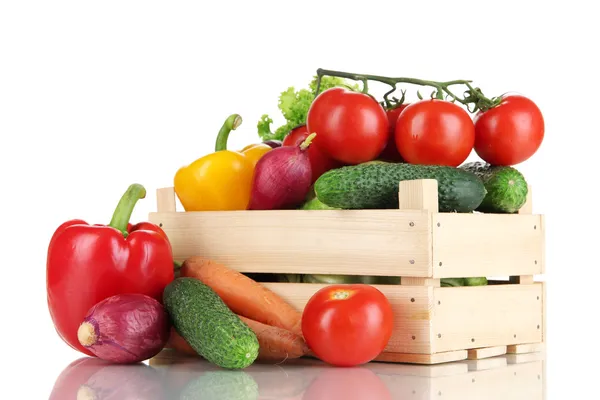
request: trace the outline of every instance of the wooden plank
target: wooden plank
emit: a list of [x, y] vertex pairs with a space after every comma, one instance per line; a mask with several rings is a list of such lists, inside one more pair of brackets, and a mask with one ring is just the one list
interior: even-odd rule
[[197, 255], [213, 259], [241, 272], [278, 273], [335, 274], [426, 277], [431, 276], [431, 232], [430, 215], [424, 211], [374, 210], [285, 210], [259, 211], [248, 211], [151, 213], [149, 218], [152, 223], [161, 224], [171, 242], [175, 259], [179, 261]]
[[533, 203], [532, 188], [529, 184], [528, 187], [528, 191], [525, 204], [519, 209], [518, 214], [532, 214], [533, 212]]
[[167, 188], [163, 188], [157, 189], [156, 193], [157, 199], [157, 208], [158, 212], [176, 212], [176, 203], [175, 192], [173, 187], [169, 187]]
[[434, 213], [432, 218], [433, 272], [433, 278], [459, 277], [530, 275], [540, 274], [543, 268], [544, 256], [543, 258], [544, 236], [541, 226], [542, 219], [540, 215], [488, 214]]
[[502, 285], [471, 287], [449, 287], [433, 288], [434, 296], [434, 305], [432, 325], [432, 333], [434, 337], [432, 345], [433, 352], [442, 352], [455, 350], [508, 345], [513, 344], [538, 342], [542, 340], [541, 330], [536, 327], [543, 323], [542, 302], [538, 299], [542, 294], [542, 286], [539, 282], [532, 285]]
[[507, 353], [507, 346], [497, 346], [493, 347], [489, 347], [469, 349], [468, 352], [468, 359], [471, 360], [483, 359], [503, 355]]
[[[386, 296], [392, 307], [394, 314], [394, 331], [384, 351], [399, 353], [431, 353], [431, 338], [430, 321], [432, 317], [432, 310], [433, 288], [429, 287], [386, 285], [372, 285], [377, 288]], [[315, 292], [328, 285], [321, 284], [263, 283], [266, 287], [276, 293], [298, 310], [302, 311], [310, 298]]]
[[399, 208], [402, 210], [426, 210], [430, 212], [439, 212], [438, 193], [438, 189], [437, 180], [433, 179], [423, 179], [419, 180], [400, 181], [399, 185]]
[[421, 278], [411, 277], [402, 277], [401, 280], [401, 285], [410, 286], [427, 286], [440, 287], [441, 284], [440, 279]]
[[375, 361], [384, 362], [400, 363], [425, 364], [430, 365], [457, 361], [467, 359], [467, 350], [458, 350], [456, 351], [428, 354], [404, 353], [391, 353], [385, 352], [375, 358]]
[[479, 371], [505, 367], [508, 365], [506, 357], [490, 357], [492, 358], [474, 359], [469, 359], [461, 362], [467, 365], [469, 371]]
[[510, 283], [515, 284], [533, 284], [534, 282], [534, 276], [532, 275], [521, 275], [519, 276], [511, 276], [509, 280]]
[[507, 354], [523, 354], [539, 352], [543, 351], [545, 347], [543, 343], [529, 343], [525, 344], [521, 344], [511, 345], [507, 346]]

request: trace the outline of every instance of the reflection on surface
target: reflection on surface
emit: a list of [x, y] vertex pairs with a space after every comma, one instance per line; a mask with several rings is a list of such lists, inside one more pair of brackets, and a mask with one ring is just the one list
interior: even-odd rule
[[312, 359], [293, 360], [282, 365], [255, 364], [242, 371], [223, 370], [200, 359], [187, 357], [166, 351], [151, 360], [150, 364], [122, 365], [113, 365], [94, 358], [82, 358], [69, 365], [61, 374], [57, 380], [50, 399], [105, 400], [151, 399], [270, 400], [330, 400], [341, 399], [348, 400], [429, 399], [544, 400], [545, 370], [543, 353], [503, 356], [482, 360], [458, 362], [431, 366], [372, 363], [357, 368], [334, 368]]

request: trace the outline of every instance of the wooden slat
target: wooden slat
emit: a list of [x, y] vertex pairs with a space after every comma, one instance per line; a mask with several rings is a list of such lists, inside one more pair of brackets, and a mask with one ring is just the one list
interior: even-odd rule
[[[431, 337], [430, 322], [433, 306], [431, 302], [433, 298], [433, 288], [413, 286], [383, 285], [373, 285], [385, 295], [393, 308], [394, 316], [394, 332], [384, 351], [400, 353], [431, 353]], [[315, 292], [328, 285], [320, 284], [265, 283], [266, 287], [276, 293], [298, 310], [302, 311], [310, 298]]]
[[409, 354], [404, 353], [383, 353], [376, 358], [375, 361], [384, 362], [404, 363], [423, 364], [437, 364], [462, 360], [467, 358], [467, 350], [460, 350], [456, 351], [430, 354], [417, 354], [413, 353]]
[[493, 358], [475, 359], [471, 359], [463, 361], [468, 367], [468, 371], [479, 371], [505, 367], [508, 365], [506, 357], [491, 357]]
[[528, 184], [528, 193], [527, 195], [525, 204], [519, 209], [518, 214], [532, 214], [533, 210], [532, 188], [529, 184]]
[[151, 213], [149, 218], [152, 223], [161, 224], [172, 244], [174, 257], [177, 261], [198, 255], [213, 259], [241, 272], [331, 274], [427, 277], [431, 275], [431, 232], [430, 215], [423, 211], [377, 210], [321, 210], [317, 212], [306, 210], [276, 210], [270, 211], [248, 211]]
[[511, 276], [509, 280], [510, 283], [517, 284], [533, 284], [534, 282], [534, 276], [532, 275], [521, 275], [519, 276]]
[[522, 343], [538, 342], [542, 340], [541, 330], [536, 327], [542, 323], [542, 303], [538, 298], [542, 293], [542, 286], [539, 282], [532, 285], [502, 285], [471, 287], [449, 287], [433, 288], [434, 294], [434, 318], [432, 322], [432, 333], [434, 337], [432, 345], [433, 352], [441, 352], [454, 350], [508, 345]]
[[421, 180], [400, 181], [399, 186], [399, 208], [402, 210], [426, 210], [430, 212], [438, 212], [439, 208], [438, 197], [438, 187], [436, 179], [423, 179]]
[[507, 346], [497, 346], [493, 347], [489, 347], [470, 349], [468, 351], [468, 359], [471, 360], [483, 359], [503, 355], [507, 353]]
[[432, 217], [433, 273], [433, 278], [458, 277], [533, 275], [540, 274], [543, 269], [544, 259], [543, 255], [544, 239], [543, 229], [541, 229], [542, 219], [540, 215], [436, 213]]
[[421, 278], [411, 277], [402, 277], [401, 280], [401, 285], [410, 286], [427, 286], [440, 287], [441, 284], [440, 279]]
[[176, 201], [174, 189], [172, 186], [167, 188], [161, 188], [156, 191], [157, 199], [157, 212], [176, 212]]
[[509, 345], [507, 348], [507, 354], [522, 354], [540, 352], [544, 350], [544, 343], [529, 343], [527, 344], [523, 344]]

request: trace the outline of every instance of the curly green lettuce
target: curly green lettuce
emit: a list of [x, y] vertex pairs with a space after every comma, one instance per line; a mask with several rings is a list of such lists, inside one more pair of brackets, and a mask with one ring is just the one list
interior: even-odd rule
[[[294, 87], [290, 87], [280, 94], [278, 101], [278, 107], [286, 121], [285, 125], [279, 126], [273, 133], [271, 130], [271, 125], [274, 121], [266, 114], [262, 115], [257, 125], [258, 135], [263, 141], [270, 140], [283, 140], [288, 133], [297, 126], [305, 124], [308, 111], [315, 97], [317, 81], [316, 75], [309, 85], [309, 89], [301, 89], [297, 91]], [[346, 80], [336, 77], [324, 76], [321, 80], [320, 92], [335, 87], [344, 87], [356, 91], [360, 90], [358, 84], [349, 84]]]

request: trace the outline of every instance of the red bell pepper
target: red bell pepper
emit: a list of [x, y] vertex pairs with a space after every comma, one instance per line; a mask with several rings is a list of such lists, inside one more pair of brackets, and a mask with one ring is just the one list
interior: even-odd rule
[[109, 225], [91, 225], [79, 219], [64, 222], [54, 233], [49, 244], [47, 256], [47, 300], [50, 313], [56, 329], [61, 338], [73, 348], [90, 356], [95, 356], [80, 344], [77, 337], [78, 328], [90, 308], [101, 300], [114, 295], [124, 293], [140, 293], [153, 297], [162, 303], [162, 294], [164, 289], [174, 278], [172, 248], [164, 231], [157, 225], [147, 222], [131, 225], [129, 219], [138, 200], [144, 198], [146, 193], [144, 187], [138, 184], [133, 184], [127, 190], [118, 204]]

